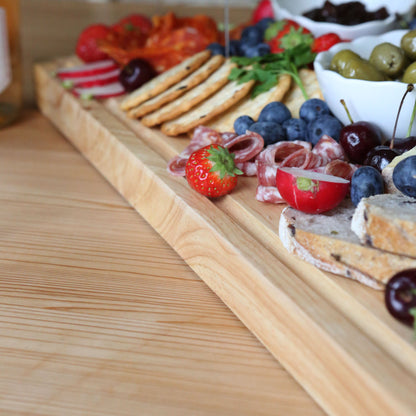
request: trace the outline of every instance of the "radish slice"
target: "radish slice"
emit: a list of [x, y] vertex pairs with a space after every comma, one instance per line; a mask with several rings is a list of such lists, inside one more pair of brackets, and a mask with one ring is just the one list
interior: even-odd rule
[[79, 97], [86, 98], [108, 98], [118, 96], [124, 94], [125, 90], [121, 83], [117, 82], [112, 83], [101, 86], [97, 86], [89, 88], [85, 88], [77, 87], [72, 90], [75, 95]]
[[276, 176], [276, 186], [281, 196], [290, 206], [303, 212], [314, 214], [325, 212], [337, 206], [346, 196], [349, 190], [350, 185], [350, 181], [340, 177], [320, 173], [293, 167], [287, 168], [278, 168]]
[[92, 76], [115, 70], [119, 66], [112, 60], [105, 60], [96, 62], [82, 65], [74, 67], [64, 68], [58, 69], [56, 73], [57, 76], [62, 79], [70, 79], [83, 77]]
[[121, 70], [118, 68], [112, 71], [106, 72], [101, 74], [78, 78], [66, 79], [63, 81], [65, 86], [70, 88], [75, 87], [82, 87], [84, 88], [109, 84], [117, 81]]

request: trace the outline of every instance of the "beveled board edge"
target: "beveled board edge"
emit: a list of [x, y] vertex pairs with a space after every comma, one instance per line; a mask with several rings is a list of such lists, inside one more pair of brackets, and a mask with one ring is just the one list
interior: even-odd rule
[[148, 146], [98, 102], [83, 103], [62, 88], [51, 74], [51, 64], [39, 64], [34, 68], [39, 108], [120, 193], [156, 230], [218, 295], [327, 412], [334, 415], [400, 414], [411, 415], [416, 407], [415, 389], [416, 385], [415, 373], [406, 367], [339, 308], [303, 279], [249, 233], [219, 205], [194, 193], [182, 178], [173, 178], [166, 172], [166, 160]]

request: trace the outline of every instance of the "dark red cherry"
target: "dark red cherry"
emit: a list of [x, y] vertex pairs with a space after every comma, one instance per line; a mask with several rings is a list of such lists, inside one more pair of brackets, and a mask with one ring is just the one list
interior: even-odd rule
[[[402, 138], [394, 138], [393, 145], [394, 149], [396, 149], [400, 154], [412, 149], [412, 148], [416, 146], [416, 136], [408, 136], [410, 137]], [[390, 147], [391, 140], [388, 140], [385, 144]]]
[[380, 172], [397, 156], [401, 154], [398, 150], [394, 149], [390, 149], [387, 145], [381, 145], [375, 147], [369, 151], [364, 161], [364, 165], [371, 166], [375, 168]]
[[119, 80], [126, 90], [126, 91], [130, 92], [138, 88], [145, 83], [156, 76], [156, 72], [152, 66], [145, 60], [136, 58], [130, 61], [121, 71], [119, 76]]
[[351, 161], [362, 165], [369, 151], [375, 147], [382, 144], [383, 137], [380, 129], [372, 123], [363, 121], [352, 123], [342, 128], [339, 141], [348, 157]]
[[391, 278], [386, 285], [385, 294], [385, 303], [390, 314], [400, 321], [408, 325], [413, 325], [415, 317], [411, 312], [416, 313], [416, 269], [409, 269], [398, 273]]

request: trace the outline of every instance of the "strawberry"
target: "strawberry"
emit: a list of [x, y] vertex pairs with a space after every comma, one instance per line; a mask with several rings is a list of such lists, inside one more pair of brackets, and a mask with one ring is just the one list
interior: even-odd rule
[[301, 43], [311, 44], [313, 40], [311, 33], [307, 28], [300, 26], [297, 22], [290, 20], [281, 20], [270, 25], [267, 29], [265, 34], [265, 38], [271, 48], [271, 53], [278, 53], [291, 48]]
[[212, 144], [204, 147], [192, 153], [186, 165], [186, 178], [191, 188], [204, 195], [210, 197], [220, 197], [230, 192], [237, 184], [237, 175], [243, 173], [235, 166], [234, 159], [234, 154], [232, 154], [224, 147], [216, 144]]
[[272, 7], [271, 0], [261, 0], [258, 4], [252, 15], [252, 24], [256, 23], [264, 18], [270, 17], [273, 18], [274, 16], [273, 8]]
[[134, 33], [137, 32], [141, 33], [147, 36], [151, 30], [153, 26], [151, 20], [147, 16], [140, 14], [132, 14], [123, 18], [111, 27], [116, 32], [120, 33], [130, 32]]
[[112, 30], [107, 26], [103, 24], [95, 24], [88, 27], [82, 31], [78, 39], [76, 46], [76, 52], [77, 56], [85, 62], [93, 62], [103, 60], [109, 57], [107, 55], [99, 49], [99, 41], [106, 39], [112, 34]]
[[340, 42], [342, 42], [342, 39], [335, 33], [327, 33], [325, 34], [315, 38], [311, 46], [311, 48], [312, 52], [317, 53], [321, 52], [326, 51], [332, 47], [334, 45]]

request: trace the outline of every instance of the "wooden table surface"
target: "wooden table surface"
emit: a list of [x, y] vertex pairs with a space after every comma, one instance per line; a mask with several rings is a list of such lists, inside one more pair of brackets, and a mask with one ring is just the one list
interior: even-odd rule
[[[37, 110], [26, 110], [18, 123], [0, 131], [0, 414], [9, 415], [249, 415], [323, 415], [319, 407], [205, 284], [140, 216]], [[23, 2], [23, 20], [30, 25], [23, 29], [23, 45], [26, 70], [33, 59], [52, 57], [56, 50], [56, 38], [69, 40], [62, 49], [68, 48], [74, 36], [69, 26], [80, 15], [80, 25], [92, 16], [84, 11], [97, 11], [98, 5], [75, 3], [68, 15], [68, 1], [61, 9], [52, 7], [59, 2], [27, 0]], [[54, 37], [57, 20], [51, 21], [48, 36], [44, 17], [51, 11], [66, 14], [61, 32]], [[26, 91], [29, 102], [33, 94], [30, 84]], [[31, 79], [26, 71], [26, 82]]]

